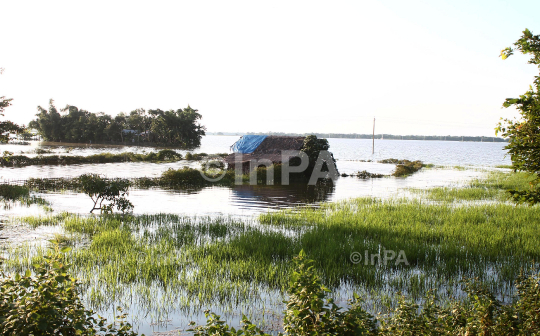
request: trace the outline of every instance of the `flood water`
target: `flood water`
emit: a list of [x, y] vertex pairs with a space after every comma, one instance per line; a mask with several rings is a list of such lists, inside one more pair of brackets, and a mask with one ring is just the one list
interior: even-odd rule
[[[510, 158], [505, 156], [504, 143], [394, 140], [375, 140], [375, 154], [372, 156], [372, 141], [364, 139], [329, 139], [330, 149], [337, 161], [339, 172], [349, 174], [365, 170], [372, 173], [391, 174], [396, 165], [362, 161], [376, 161], [389, 158], [417, 160], [445, 167], [426, 169], [406, 178], [381, 178], [364, 180], [354, 177], [340, 177], [334, 185], [318, 188], [302, 185], [278, 186], [257, 186], [243, 185], [232, 187], [209, 187], [201, 189], [176, 191], [159, 189], [141, 190], [135, 189], [130, 191], [129, 199], [135, 206], [134, 213], [175, 213], [189, 215], [218, 215], [251, 216], [261, 212], [326, 201], [332, 202], [355, 197], [383, 197], [406, 196], [408, 188], [426, 188], [459, 184], [481, 175], [483, 169], [493, 169], [496, 165], [510, 165]], [[74, 177], [87, 173], [95, 173], [112, 178], [156, 177], [168, 169], [176, 169], [186, 166], [200, 168], [200, 162], [183, 160], [175, 163], [159, 163], [139, 162], [54, 166], [0, 167], [0, 181], [18, 181], [34, 178]], [[49, 151], [48, 155], [89, 155], [107, 152], [119, 153], [126, 152], [146, 153], [159, 150], [158, 148], [131, 146], [82, 145], [54, 143], [33, 143], [29, 146], [13, 145], [2, 145], [3, 149], [17, 154], [34, 155], [37, 148]], [[86, 195], [72, 192], [48, 192], [36, 194], [48, 200], [55, 212], [87, 213], [93, 204]], [[230, 146], [240, 137], [236, 136], [205, 136], [202, 141], [202, 146], [193, 152], [218, 153], [230, 153]], [[36, 214], [42, 211], [39, 207], [21, 208], [2, 209], [3, 214]], [[480, 168], [463, 170], [449, 169], [454, 166], [466, 166]], [[183, 155], [188, 151], [179, 150]]]
[[[330, 149], [337, 161], [337, 167], [341, 173], [349, 174], [365, 170], [372, 173], [391, 174], [396, 165], [375, 162], [387, 158], [418, 160], [436, 165], [435, 168], [423, 169], [409, 177], [401, 178], [388, 177], [363, 180], [355, 177], [341, 177], [331, 186], [317, 187], [293, 184], [288, 186], [260, 186], [242, 185], [231, 187], [211, 187], [190, 190], [138, 189], [131, 190], [128, 198], [134, 204], [134, 214], [172, 213], [190, 216], [229, 216], [253, 219], [259, 213], [308, 204], [315, 205], [321, 202], [334, 202], [355, 197], [411, 197], [409, 189], [459, 185], [482, 175], [487, 170], [497, 169], [496, 166], [511, 164], [509, 157], [505, 157], [504, 143], [382, 140], [375, 140], [375, 152], [372, 156], [372, 140], [356, 139], [329, 139]], [[200, 168], [200, 162], [183, 160], [175, 163], [157, 163], [139, 162], [54, 166], [0, 167], [0, 181], [23, 181], [30, 178], [74, 177], [87, 173], [96, 173], [111, 178], [117, 177], [128, 178], [159, 176], [169, 168], [177, 169], [186, 166]], [[56, 143], [33, 143], [29, 146], [13, 145], [2, 145], [2, 149], [18, 154], [35, 155], [38, 148], [49, 151], [46, 155], [89, 155], [107, 152], [117, 153], [124, 152], [148, 153], [160, 149], [147, 147], [62, 144]], [[138, 331], [148, 335], [157, 330], [168, 330], [176, 334], [175, 328], [186, 324], [191, 319], [203, 324], [205, 320], [202, 312], [167, 311], [167, 320], [154, 324], [161, 319], [139, 309], [136, 302], [131, 302], [129, 314], [135, 318]], [[54, 212], [88, 213], [93, 203], [85, 194], [69, 192], [48, 192], [35, 194], [50, 202]], [[230, 146], [240, 137], [236, 136], [205, 136], [201, 147], [193, 152], [209, 153], [230, 153]], [[57, 231], [59, 227], [53, 228], [43, 227], [33, 231], [21, 227], [11, 231], [12, 241], [35, 240]], [[23, 215], [44, 213], [41, 206], [13, 206], [0, 208], [0, 215]], [[278, 292], [260, 290], [269, 297], [264, 300], [266, 307], [254, 308], [280, 312], [282, 299]], [[239, 315], [226, 315], [229, 322], [238, 325]], [[108, 317], [112, 317], [113, 311], [100, 311]], [[220, 313], [220, 306], [216, 305], [212, 310]], [[344, 297], [350, 297], [349, 292], [343, 289]], [[456, 169], [455, 165], [470, 169]], [[161, 293], [157, 287], [150, 290]], [[236, 307], [235, 312], [244, 309]], [[183, 154], [188, 152], [179, 150]]]

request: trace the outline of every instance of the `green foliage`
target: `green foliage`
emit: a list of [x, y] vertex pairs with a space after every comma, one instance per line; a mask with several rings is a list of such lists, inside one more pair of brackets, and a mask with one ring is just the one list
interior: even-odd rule
[[185, 156], [185, 159], [188, 160], [193, 160], [198, 161], [203, 159], [209, 156], [207, 153], [192, 153], [188, 152]]
[[284, 331], [290, 335], [367, 335], [374, 334], [376, 329], [376, 322], [373, 317], [361, 308], [361, 301], [358, 295], [354, 294], [354, 299], [349, 310], [342, 312], [342, 308], [338, 306], [327, 296], [330, 290], [324, 286], [314, 271], [313, 261], [307, 259], [303, 249], [295, 260], [295, 270], [292, 275], [288, 291], [289, 296], [284, 314]]
[[[349, 309], [345, 312], [330, 299], [326, 298], [330, 291], [322, 284], [320, 279], [313, 270], [312, 261], [305, 258], [305, 254], [302, 250], [295, 260], [296, 265], [288, 290], [289, 298], [286, 302], [283, 320], [285, 335], [305, 336], [324, 335], [479, 335], [537, 335], [540, 331], [540, 276], [535, 273], [527, 277], [522, 273], [516, 282], [517, 299], [512, 305], [504, 305], [497, 301], [492, 293], [480, 282], [468, 280], [464, 281], [463, 288], [469, 299], [462, 301], [440, 302], [433, 294], [428, 293], [421, 304], [409, 301], [402, 294], [398, 303], [388, 316], [381, 318], [380, 323], [362, 308], [359, 296], [355, 294]], [[218, 315], [206, 313], [207, 325], [194, 328], [195, 335], [266, 335], [243, 316], [242, 327], [239, 331], [229, 327]]]
[[218, 315], [207, 310], [205, 314], [208, 323], [204, 326], [195, 326], [196, 323], [192, 321], [190, 324], [191, 328], [186, 331], [192, 331], [194, 336], [232, 336], [236, 335], [238, 336], [242, 335], [247, 336], [257, 335], [270, 336], [264, 332], [255, 325], [249, 321], [245, 315], [242, 315], [241, 326], [238, 330], [233, 327], [229, 327], [229, 325]]
[[[516, 170], [528, 172], [532, 174], [536, 174], [536, 179], [531, 181], [529, 190], [515, 190], [510, 192], [516, 202], [533, 204], [540, 203], [540, 178], [537, 176], [540, 171], [540, 76], [535, 76], [535, 79], [529, 90], [518, 98], [507, 98], [503, 105], [505, 107], [514, 107], [520, 112], [520, 119], [516, 120], [505, 119], [499, 123], [496, 132], [501, 132], [503, 136], [509, 140], [508, 144], [505, 148], [511, 156], [512, 164], [512, 168]], [[534, 35], [527, 28], [520, 39], [513, 44], [520, 52], [531, 56], [528, 64], [535, 64], [540, 70], [540, 35]], [[513, 48], [506, 48], [501, 53], [502, 58], [505, 59], [513, 54]]]
[[[125, 179], [104, 179], [96, 174], [84, 174], [78, 178], [80, 182], [82, 190], [85, 193], [91, 198], [94, 203], [93, 207], [90, 212], [91, 213], [95, 210], [101, 210], [102, 213], [112, 213], [114, 207], [115, 208], [123, 213], [132, 211], [133, 206], [127, 198], [128, 190], [131, 184], [129, 180]], [[104, 201], [109, 203], [103, 204]]]
[[[309, 135], [305, 137], [303, 145], [301, 149], [302, 152], [306, 153], [309, 159], [309, 163], [308, 168], [303, 172], [309, 176], [315, 167], [320, 151], [328, 151], [330, 147], [327, 139], [318, 139], [316, 135]], [[323, 164], [322, 171], [328, 171], [328, 169], [325, 162]], [[334, 165], [337, 169], [336, 161], [334, 158], [332, 153], [331, 155]], [[295, 161], [293, 158], [291, 161], [291, 165], [295, 165]]]
[[[138, 154], [130, 152], [126, 152], [117, 154], [107, 153], [103, 153], [86, 156], [80, 156], [44, 155], [39, 155], [35, 157], [30, 157], [23, 155], [10, 155], [0, 158], [0, 166], [17, 166], [17, 167], [33, 165], [59, 165], [82, 164], [108, 163], [119, 162], [174, 162], [182, 159], [182, 155], [173, 150], [161, 150], [157, 153], [153, 152], [146, 154]], [[38, 154], [51, 153], [44, 150], [39, 149], [35, 151]]]
[[[116, 323], [107, 324], [107, 320], [101, 317], [94, 318], [94, 312], [85, 309], [79, 297], [79, 282], [68, 274], [68, 265], [64, 263], [58, 247], [56, 247], [55, 253], [44, 257], [44, 262], [34, 265], [34, 273], [28, 270], [22, 275], [17, 273], [10, 277], [0, 272], [0, 335], [99, 335], [136, 336], [130, 324], [125, 322], [126, 314], [118, 315]], [[61, 252], [67, 252], [70, 248], [63, 248]]]
[[35, 204], [47, 207], [50, 203], [44, 199], [38, 196], [30, 195], [30, 192], [28, 186], [23, 186], [4, 184], [0, 184], [0, 198], [3, 202], [4, 208], [10, 208], [13, 203], [17, 203], [22, 205], [29, 206]]
[[29, 190], [27, 187], [23, 186], [4, 184], [0, 184], [0, 197], [2, 197], [7, 200], [15, 200], [22, 197], [28, 197], [29, 195]]
[[[159, 186], [169, 188], [199, 188], [204, 186], [217, 185], [233, 185], [235, 178], [234, 171], [225, 171], [225, 175], [218, 181], [212, 182], [204, 178], [203, 174], [211, 178], [214, 178], [221, 175], [221, 171], [211, 172], [206, 172], [188, 167], [184, 167], [176, 170], [169, 168], [167, 171], [163, 172], [161, 176], [152, 180], [146, 179], [139, 179], [136, 183], [142, 187], [145, 183], [148, 186]], [[141, 186], [139, 182], [144, 183]]]
[[492, 171], [484, 178], [480, 178], [472, 180], [464, 187], [455, 188], [445, 187], [440, 187], [428, 189], [412, 189], [413, 192], [423, 194], [430, 200], [450, 202], [459, 201], [494, 200], [505, 202], [511, 198], [507, 191], [513, 190], [524, 191], [528, 190], [530, 181], [534, 180], [536, 176], [523, 172], [510, 172]]
[[392, 175], [397, 177], [410, 175], [416, 172], [422, 168], [424, 164], [420, 161], [416, 161], [402, 160], [401, 163], [400, 163], [396, 165], [396, 169]]
[[183, 109], [166, 111], [137, 109], [133, 111], [128, 115], [121, 113], [114, 118], [103, 113], [92, 113], [70, 105], [60, 110], [66, 114], [60, 114], [51, 98], [48, 110], [38, 105], [37, 119], [30, 122], [28, 126], [38, 130], [45, 140], [52, 141], [81, 142], [110, 142], [149, 143], [171, 145], [183, 148], [194, 148], [200, 146], [201, 137], [205, 135], [205, 128], [198, 123], [202, 117], [197, 111], [189, 106]]

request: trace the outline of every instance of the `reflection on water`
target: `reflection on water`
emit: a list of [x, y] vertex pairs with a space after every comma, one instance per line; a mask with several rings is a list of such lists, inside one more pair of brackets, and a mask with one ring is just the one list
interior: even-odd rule
[[327, 201], [334, 191], [334, 183], [330, 183], [314, 186], [303, 184], [292, 184], [288, 186], [278, 185], [273, 186], [257, 185], [259, 186], [245, 185], [235, 186], [232, 190], [233, 203], [244, 209], [251, 208], [275, 208], [280, 209], [292, 207], [298, 205], [309, 204], [319, 202]]

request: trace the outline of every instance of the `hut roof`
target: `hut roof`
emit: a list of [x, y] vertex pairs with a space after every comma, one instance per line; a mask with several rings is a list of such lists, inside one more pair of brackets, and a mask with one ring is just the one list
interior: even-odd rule
[[[305, 137], [274, 136], [267, 136], [253, 152], [249, 154], [242, 154], [242, 164], [249, 163], [253, 159], [257, 160], [266, 159], [270, 160], [273, 163], [282, 163], [282, 151], [289, 150], [300, 150], [303, 145]], [[235, 163], [237, 153], [233, 153], [226, 157], [225, 160], [229, 165], [229, 169], [233, 167]]]
[[276, 136], [267, 136], [257, 148], [253, 152], [253, 154], [281, 154], [281, 151], [286, 150], [300, 150], [303, 145], [305, 137]]

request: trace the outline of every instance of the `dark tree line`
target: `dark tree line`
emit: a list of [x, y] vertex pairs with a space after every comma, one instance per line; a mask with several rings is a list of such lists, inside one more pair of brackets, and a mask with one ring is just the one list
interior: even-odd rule
[[164, 111], [159, 109], [151, 110], [138, 109], [130, 112], [129, 114], [121, 113], [114, 117], [103, 113], [92, 113], [70, 105], [58, 110], [51, 99], [48, 110], [38, 105], [37, 119], [30, 122], [29, 127], [37, 129], [40, 135], [48, 141], [83, 142], [112, 142], [149, 143], [176, 146], [184, 148], [192, 148], [200, 146], [201, 137], [205, 135], [205, 127], [200, 125], [199, 121], [202, 116], [194, 109], [189, 106], [183, 109]]

